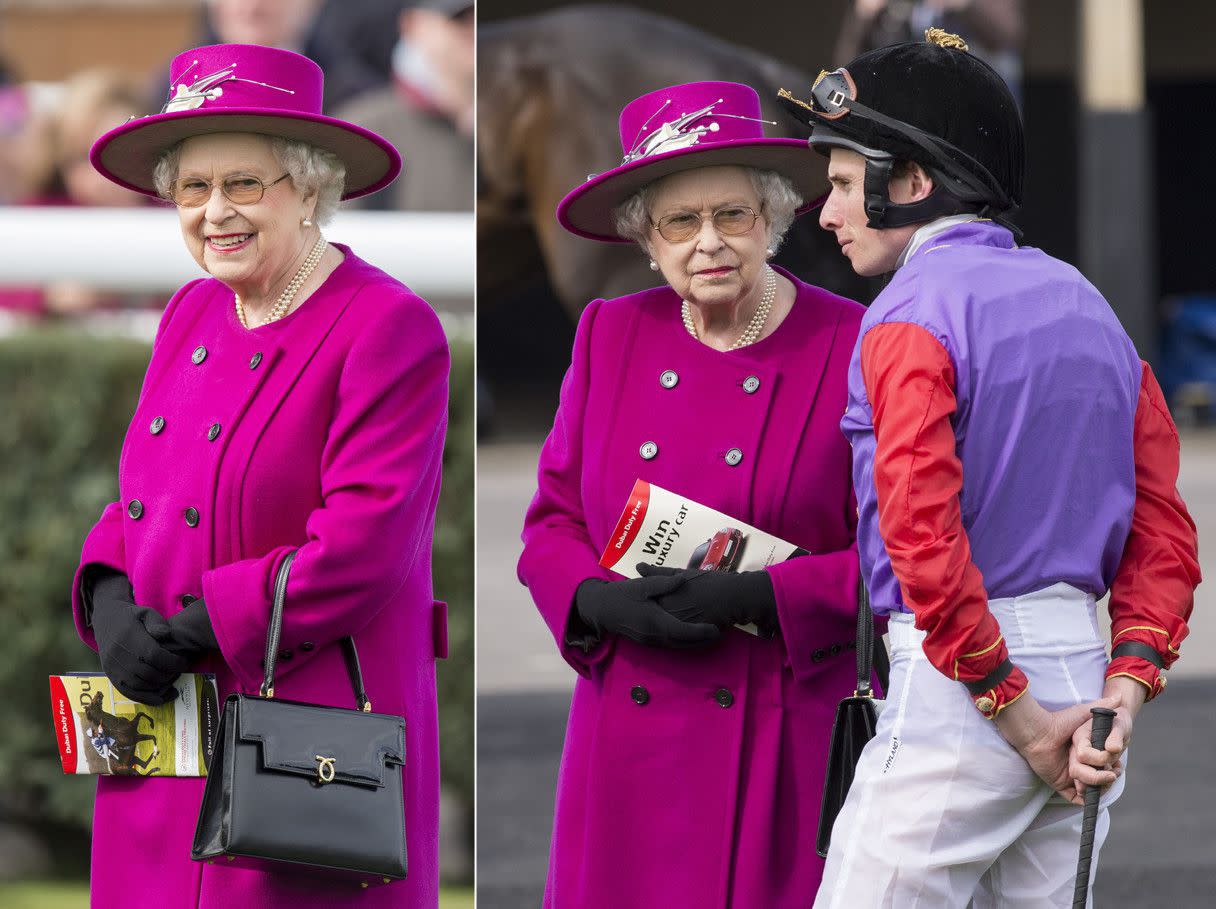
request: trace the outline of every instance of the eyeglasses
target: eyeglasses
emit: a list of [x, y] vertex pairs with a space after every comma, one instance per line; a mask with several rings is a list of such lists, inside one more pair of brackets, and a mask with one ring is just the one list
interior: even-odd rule
[[[760, 214], [753, 209], [744, 206], [729, 206], [715, 210], [711, 216], [714, 228], [720, 235], [735, 236], [745, 234], [753, 228]], [[677, 243], [689, 240], [700, 232], [703, 221], [701, 213], [682, 212], [665, 216], [652, 225], [667, 242]]]
[[[261, 201], [267, 189], [287, 178], [290, 174], [286, 174], [268, 183], [264, 183], [260, 178], [247, 174], [234, 174], [224, 179], [220, 185], [223, 195], [234, 204], [243, 205], [254, 204]], [[214, 183], [195, 177], [190, 177], [176, 180], [170, 190], [170, 200], [180, 207], [193, 208], [206, 204], [211, 197]]]

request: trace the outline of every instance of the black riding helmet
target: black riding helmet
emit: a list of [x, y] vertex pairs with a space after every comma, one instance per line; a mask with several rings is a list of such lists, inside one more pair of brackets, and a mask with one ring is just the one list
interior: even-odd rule
[[[1024, 133], [1018, 107], [1003, 79], [987, 64], [970, 53], [961, 38], [938, 29], [928, 29], [925, 42], [892, 45], [862, 54], [841, 70], [820, 73], [811, 90], [811, 102], [803, 102], [782, 88], [778, 98], [799, 119], [813, 128], [809, 144], [826, 155], [833, 146], [851, 149], [866, 158], [865, 201], [869, 227], [885, 228], [929, 221], [944, 215], [975, 211], [1019, 233], [1011, 219], [1021, 205], [1024, 167]], [[926, 199], [906, 204], [892, 203], [888, 193], [891, 170], [897, 160], [911, 160], [923, 165], [934, 179], [935, 189]]]

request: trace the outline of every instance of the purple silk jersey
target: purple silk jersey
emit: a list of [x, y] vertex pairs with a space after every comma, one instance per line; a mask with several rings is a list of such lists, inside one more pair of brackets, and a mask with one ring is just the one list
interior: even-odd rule
[[860, 364], [861, 342], [869, 328], [886, 323], [909, 323], [923, 327], [939, 340], [951, 358], [955, 372], [957, 408], [953, 421], [963, 472], [961, 518], [990, 599], [1012, 597], [1063, 581], [1099, 597], [1107, 591], [1117, 569], [1129, 530], [1135, 495], [1133, 428], [1141, 371], [1137, 352], [1107, 302], [1076, 269], [1033, 248], [1018, 248], [1008, 230], [986, 220], [953, 225], [914, 252], [868, 310], [852, 356], [849, 375], [849, 403], [840, 426], [853, 447], [853, 478], [859, 505], [858, 539], [862, 569], [876, 614], [908, 612], [879, 532], [876, 491], [873, 480], [874, 429]]

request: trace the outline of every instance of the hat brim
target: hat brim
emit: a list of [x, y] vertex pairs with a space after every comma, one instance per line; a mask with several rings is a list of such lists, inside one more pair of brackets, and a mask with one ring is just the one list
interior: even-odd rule
[[235, 108], [222, 111], [182, 111], [134, 119], [106, 133], [95, 142], [90, 153], [91, 164], [106, 178], [128, 189], [154, 197], [158, 196], [153, 181], [153, 172], [160, 153], [177, 142], [193, 136], [232, 132], [252, 133], [304, 141], [333, 152], [347, 168], [342, 199], [349, 199], [375, 192], [391, 183], [402, 170], [401, 156], [389, 141], [371, 131], [345, 121], [321, 115], [268, 112], [264, 110]]
[[802, 214], [820, 206], [828, 194], [827, 165], [822, 156], [812, 152], [805, 140], [773, 138], [717, 143], [707, 148], [691, 147], [634, 161], [592, 178], [568, 193], [557, 206], [557, 219], [564, 228], [581, 237], [604, 242], [632, 242], [616, 233], [612, 212], [633, 194], [649, 183], [678, 172], [704, 167], [730, 165], [772, 170], [790, 179], [799, 195], [806, 201], [796, 212]]

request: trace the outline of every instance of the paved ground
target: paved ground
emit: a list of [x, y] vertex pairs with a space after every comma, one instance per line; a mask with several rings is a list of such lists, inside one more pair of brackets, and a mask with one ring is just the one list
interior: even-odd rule
[[[514, 574], [522, 516], [533, 490], [537, 441], [483, 445], [479, 451], [478, 646], [478, 906], [482, 909], [519, 909], [538, 905], [543, 886], [554, 785], [573, 673], [557, 656], [548, 632]], [[1114, 829], [1102, 857], [1096, 905], [1132, 909], [1212, 906], [1216, 892], [1216, 786], [1209, 780], [1216, 729], [1212, 700], [1216, 690], [1216, 545], [1200, 549], [1208, 584], [1200, 588], [1183, 658], [1171, 675], [1169, 694], [1149, 707], [1138, 724], [1127, 793], [1114, 810]], [[1184, 440], [1181, 489], [1198, 524], [1201, 541], [1216, 540], [1216, 432], [1190, 433]]]

